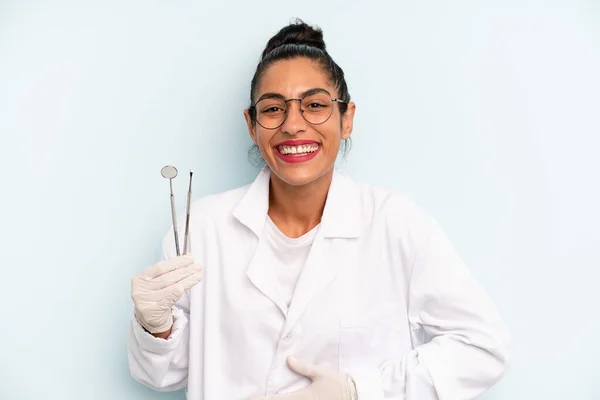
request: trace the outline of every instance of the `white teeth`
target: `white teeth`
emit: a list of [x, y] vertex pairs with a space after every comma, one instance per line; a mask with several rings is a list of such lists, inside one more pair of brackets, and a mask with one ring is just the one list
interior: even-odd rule
[[302, 145], [298, 146], [279, 146], [278, 148], [279, 152], [285, 155], [290, 154], [306, 154], [311, 153], [317, 150], [319, 146], [319, 145], [315, 143], [315, 144]]

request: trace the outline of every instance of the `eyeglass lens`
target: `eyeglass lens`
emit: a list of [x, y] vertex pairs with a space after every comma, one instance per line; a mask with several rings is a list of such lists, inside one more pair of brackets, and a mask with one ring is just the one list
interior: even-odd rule
[[[331, 97], [325, 93], [317, 93], [308, 95], [301, 99], [300, 107], [301, 113], [307, 122], [314, 124], [321, 124], [327, 121], [333, 112], [333, 103]], [[266, 98], [259, 101], [255, 106], [256, 110], [257, 120], [260, 125], [268, 129], [273, 129], [282, 125], [288, 113], [288, 105], [281, 98]]]

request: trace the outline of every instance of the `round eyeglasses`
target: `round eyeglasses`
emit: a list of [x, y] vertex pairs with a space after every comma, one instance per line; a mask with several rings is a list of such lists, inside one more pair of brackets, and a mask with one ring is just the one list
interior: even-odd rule
[[333, 99], [329, 93], [323, 90], [307, 92], [302, 98], [297, 98], [285, 99], [278, 95], [274, 94], [269, 95], [260, 99], [255, 105], [250, 107], [250, 111], [255, 113], [256, 119], [259, 125], [266, 129], [277, 129], [283, 125], [288, 115], [288, 102], [293, 101], [300, 101], [300, 113], [307, 122], [314, 125], [319, 125], [324, 123], [330, 118], [333, 113], [333, 104], [336, 102], [346, 104], [348, 103], [340, 99]]

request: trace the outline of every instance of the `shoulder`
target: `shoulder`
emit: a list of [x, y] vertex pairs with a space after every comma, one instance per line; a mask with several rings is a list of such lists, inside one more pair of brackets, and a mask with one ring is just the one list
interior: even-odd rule
[[376, 217], [383, 216], [400, 221], [402, 220], [425, 223], [433, 217], [422, 206], [403, 190], [388, 188], [361, 182], [355, 182], [360, 198], [360, 202], [364, 213], [368, 213]]
[[402, 189], [394, 189], [361, 182], [355, 182], [360, 200], [362, 219], [367, 224], [373, 226], [373, 229], [385, 229], [388, 234], [397, 238], [410, 239], [415, 242], [421, 242], [436, 223], [435, 219], [432, 214]]
[[[229, 227], [233, 225], [233, 211], [251, 185], [249, 184], [218, 193], [203, 196], [198, 198], [193, 201], [190, 207], [190, 239], [192, 243], [192, 248], [205, 245], [203, 238], [208, 237], [206, 232], [210, 232], [216, 227]], [[163, 257], [168, 258], [174, 257], [176, 253], [176, 249], [172, 224], [163, 238], [162, 244], [163, 252]], [[186, 219], [185, 209], [182, 213], [177, 215], [177, 227], [179, 234], [179, 242], [183, 244]]]
[[221, 220], [232, 216], [234, 210], [249, 189], [252, 184], [249, 184], [222, 192], [203, 196], [193, 201], [192, 205], [189, 212], [194, 215], [194, 219], [200, 219], [204, 221], [211, 220]]

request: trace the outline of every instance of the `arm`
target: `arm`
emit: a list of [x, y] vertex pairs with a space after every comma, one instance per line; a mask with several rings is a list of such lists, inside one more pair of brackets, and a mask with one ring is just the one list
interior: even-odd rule
[[172, 308], [174, 322], [171, 333], [167, 339], [156, 337], [146, 331], [133, 316], [132, 317], [128, 341], [128, 355], [130, 372], [133, 378], [152, 389], [162, 391], [172, 391], [182, 389], [187, 386], [188, 366], [189, 330], [188, 324], [189, 310], [189, 296], [185, 293], [177, 305]]
[[[160, 303], [167, 301], [172, 305], [165, 309], [163, 328], [150, 331], [159, 333], [150, 333], [145, 326], [149, 326], [147, 321], [140, 323], [145, 320], [142, 315], [144, 311], [150, 315], [157, 316], [153, 309], [143, 308], [141, 312], [137, 307], [131, 320], [128, 341], [128, 354], [130, 373], [134, 379], [151, 388], [160, 391], [172, 391], [187, 387], [189, 348], [189, 328], [188, 324], [190, 304], [189, 291], [184, 289], [197, 282], [199, 278], [189, 277], [180, 282], [178, 276], [173, 280], [182, 284], [180, 289], [173, 290], [169, 287], [161, 290], [169, 290], [158, 303], [160, 311]], [[149, 297], [156, 301], [161, 297], [156, 298], [152, 290], [154, 280], [157, 288], [165, 288], [165, 280], [169, 273], [174, 275], [179, 271], [172, 271], [166, 274], [161, 273], [174, 267], [164, 267], [163, 261], [163, 272], [153, 274], [158, 276], [151, 280], [147, 273], [140, 278], [136, 276], [133, 280], [139, 279], [132, 289], [132, 297], [139, 302], [145, 301], [153, 307]], [[173, 263], [177, 260], [170, 259], [165, 251], [164, 259], [169, 263]], [[157, 264], [149, 269], [157, 270]], [[183, 283], [187, 280], [188, 284]]]
[[495, 384], [505, 372], [509, 357], [508, 336], [506, 329], [490, 298], [470, 274], [441, 229], [433, 218], [429, 218], [429, 230], [421, 244], [413, 266], [408, 295], [409, 320], [413, 333], [423, 330], [433, 339], [426, 344], [415, 333], [412, 337], [414, 349], [399, 360], [390, 360], [384, 364], [378, 374], [369, 376], [358, 373], [353, 376], [357, 386], [359, 400], [373, 400], [387, 398], [401, 398], [407, 400], [472, 400]]

